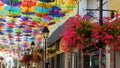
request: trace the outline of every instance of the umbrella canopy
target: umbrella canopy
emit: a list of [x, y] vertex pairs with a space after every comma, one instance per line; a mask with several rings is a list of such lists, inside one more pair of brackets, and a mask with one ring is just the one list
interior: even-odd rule
[[[25, 48], [29, 48], [30, 43], [33, 41], [35, 42], [35, 46], [40, 46], [42, 43], [42, 38], [43, 38], [41, 33], [42, 29], [42, 27], [47, 26], [51, 28], [53, 24], [59, 25], [56, 23], [63, 24], [59, 22], [59, 21], [64, 18], [69, 11], [72, 11], [76, 6], [76, 1], [78, 0], [71, 0], [67, 1], [61, 0], [59, 4], [59, 1], [57, 0], [0, 0], [0, 44], [1, 44], [6, 48], [10, 50], [12, 51], [10, 52], [16, 53], [17, 48], [21, 47], [19, 55], [20, 54], [24, 55], [23, 54], [23, 52]], [[69, 7], [69, 10], [68, 9]]]
[[15, 6], [20, 5], [22, 1], [23, 0], [1, 0], [2, 2], [8, 5]]
[[46, 3], [50, 2], [54, 2], [56, 0], [38, 0], [42, 2], [48, 2]]

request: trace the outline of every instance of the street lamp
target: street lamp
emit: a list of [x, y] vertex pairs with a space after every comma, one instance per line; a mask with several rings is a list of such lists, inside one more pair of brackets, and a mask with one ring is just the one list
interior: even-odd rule
[[42, 31], [44, 40], [44, 47], [45, 45], [44, 49], [45, 53], [44, 51], [44, 57], [45, 59], [43, 67], [44, 66], [43, 68], [48, 68], [48, 66], [46, 60], [46, 51], [47, 43], [47, 39], [49, 34], [49, 30], [48, 30], [47, 26], [45, 26]]
[[[31, 48], [31, 54], [33, 54], [33, 51], [35, 44], [33, 40], [31, 43], [30, 50]], [[33, 64], [32, 62], [30, 63], [32, 66], [30, 67], [33, 67]], [[34, 57], [33, 56], [33, 58], [34, 58]]]
[[31, 43], [32, 54], [33, 52], [33, 51], [35, 44], [33, 40]]

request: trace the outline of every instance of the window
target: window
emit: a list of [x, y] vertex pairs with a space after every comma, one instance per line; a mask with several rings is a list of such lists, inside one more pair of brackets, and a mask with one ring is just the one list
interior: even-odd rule
[[57, 40], [55, 43], [55, 48], [58, 52], [59, 50], [60, 44], [59, 46], [60, 40]]

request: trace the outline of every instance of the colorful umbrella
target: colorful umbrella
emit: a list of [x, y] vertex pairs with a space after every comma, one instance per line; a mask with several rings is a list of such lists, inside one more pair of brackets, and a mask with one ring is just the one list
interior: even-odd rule
[[39, 23], [34, 21], [29, 21], [27, 25], [31, 27], [34, 27], [39, 25]]
[[36, 0], [23, 0], [21, 5], [24, 7], [31, 7], [36, 5]]
[[61, 12], [61, 8], [54, 6], [53, 5], [50, 11], [49, 15], [55, 17], [61, 17], [65, 16], [65, 13], [61, 13], [60, 10]]
[[39, 2], [38, 1], [36, 6], [42, 7], [45, 8], [51, 8], [53, 6], [49, 3]]
[[15, 6], [20, 5], [22, 1], [23, 0], [1, 0], [2, 2], [8, 5]]
[[8, 21], [7, 26], [11, 28], [15, 28], [16, 26], [16, 24], [11, 22], [9, 22]]
[[40, 0], [38, 1], [45, 2], [54, 2], [56, 0]]
[[10, 27], [6, 27], [5, 31], [6, 29], [6, 32], [11, 32], [15, 31], [11, 28]]
[[23, 32], [27, 33], [31, 33], [32, 32], [32, 28], [28, 27], [27, 27], [23, 29]]
[[4, 3], [1, 2], [1, 0], [0, 1], [0, 6], [4, 6]]
[[15, 30], [14, 31], [18, 33], [21, 33], [23, 29], [21, 28], [15, 28]]
[[7, 22], [4, 18], [0, 18], [0, 21], [3, 22]]
[[35, 6], [36, 12], [47, 13], [50, 11], [50, 8], [44, 8], [40, 6], [36, 6], [36, 8]]
[[28, 7], [30, 8], [21, 6], [20, 9], [21, 7], [21, 12], [35, 12], [35, 7]]

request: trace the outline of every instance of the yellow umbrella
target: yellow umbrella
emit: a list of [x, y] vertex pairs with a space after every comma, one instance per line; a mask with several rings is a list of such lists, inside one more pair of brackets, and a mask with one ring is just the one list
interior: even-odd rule
[[34, 27], [33, 30], [39, 30], [41, 28], [39, 27]]
[[30, 8], [26, 7], [22, 7], [21, 5], [21, 12], [35, 12], [35, 8], [34, 10], [35, 7], [28, 7]]
[[4, 30], [4, 26], [0, 26], [0, 30]]
[[2, 6], [0, 6], [0, 11], [4, 11], [4, 7]]
[[48, 22], [40, 22], [40, 25], [43, 26], [48, 26]]
[[42, 34], [40, 34], [35, 37], [37, 38], [42, 38]]
[[45, 8], [51, 8], [53, 6], [49, 3], [39, 2], [38, 1], [36, 6], [39, 6]]

